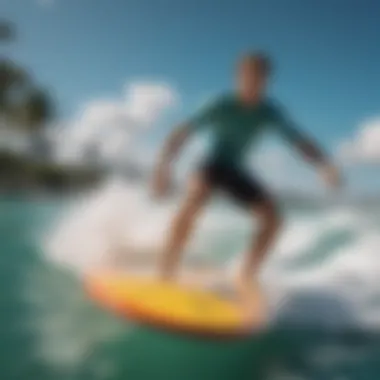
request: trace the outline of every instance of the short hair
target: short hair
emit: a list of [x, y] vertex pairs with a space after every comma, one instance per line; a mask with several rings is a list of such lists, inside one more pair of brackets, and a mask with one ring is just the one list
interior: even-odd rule
[[240, 57], [240, 58], [238, 62], [238, 68], [239, 70], [242, 66], [247, 64], [250, 65], [257, 67], [262, 74], [266, 76], [271, 74], [273, 69], [272, 61], [268, 55], [262, 52], [249, 52]]

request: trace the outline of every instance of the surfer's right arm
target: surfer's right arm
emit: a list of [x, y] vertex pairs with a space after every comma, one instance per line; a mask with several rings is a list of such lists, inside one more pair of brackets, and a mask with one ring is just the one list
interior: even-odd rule
[[160, 154], [157, 165], [154, 172], [153, 185], [153, 190], [155, 195], [159, 197], [165, 194], [168, 190], [170, 186], [170, 177], [171, 165], [174, 159], [178, 156], [181, 149], [187, 140], [190, 134], [191, 129], [191, 125], [187, 123], [183, 123], [175, 128], [173, 132], [169, 136], [166, 140]]
[[153, 185], [153, 191], [156, 196], [162, 196], [167, 192], [170, 186], [170, 182], [171, 164], [178, 156], [182, 148], [192, 134], [202, 129], [206, 126], [211, 124], [215, 119], [221, 107], [222, 102], [222, 98], [218, 98], [203, 106], [201, 110], [191, 118], [176, 127], [166, 140], [160, 153], [157, 165], [154, 172]]

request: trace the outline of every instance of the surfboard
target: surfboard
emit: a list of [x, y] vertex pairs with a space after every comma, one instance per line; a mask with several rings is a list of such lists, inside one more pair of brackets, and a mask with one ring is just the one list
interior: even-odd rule
[[192, 287], [168, 282], [161, 282], [148, 278], [130, 276], [116, 272], [103, 272], [87, 275], [84, 280], [85, 289], [90, 298], [97, 304], [106, 310], [116, 313], [122, 317], [144, 325], [149, 325], [156, 328], [196, 335], [219, 337], [237, 337], [246, 335], [246, 331], [243, 327], [242, 314], [238, 306], [231, 301], [222, 298], [211, 292], [199, 290]]

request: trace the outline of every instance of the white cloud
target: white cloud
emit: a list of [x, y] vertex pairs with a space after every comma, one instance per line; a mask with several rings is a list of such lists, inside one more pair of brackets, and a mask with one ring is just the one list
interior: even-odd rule
[[78, 117], [69, 123], [50, 130], [49, 137], [53, 142], [55, 149], [56, 159], [62, 162], [73, 163], [81, 163], [91, 149], [91, 155], [101, 160], [121, 160], [126, 153], [128, 146], [139, 132], [153, 126], [167, 109], [175, 105], [178, 97], [173, 88], [165, 84], [159, 83], [134, 83], [126, 87], [119, 99], [102, 99], [91, 101], [83, 107]]
[[380, 164], [380, 117], [378, 118], [374, 118], [362, 124], [354, 137], [350, 139], [343, 141], [338, 148], [338, 157], [344, 164]]
[[142, 125], [148, 125], [157, 119], [163, 110], [174, 104], [177, 98], [174, 89], [165, 84], [139, 83], [134, 83], [126, 88], [127, 97], [128, 111], [131, 117], [140, 121]]

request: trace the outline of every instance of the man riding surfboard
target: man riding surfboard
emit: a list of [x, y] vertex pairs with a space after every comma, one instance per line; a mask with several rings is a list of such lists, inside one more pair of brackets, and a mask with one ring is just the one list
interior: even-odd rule
[[264, 132], [272, 130], [278, 133], [299, 150], [306, 159], [315, 165], [326, 182], [333, 187], [339, 186], [340, 180], [338, 171], [318, 146], [297, 127], [276, 102], [265, 95], [272, 69], [270, 59], [264, 54], [255, 52], [244, 55], [238, 62], [236, 73], [236, 90], [230, 93], [221, 95], [199, 112], [176, 128], [167, 139], [157, 164], [153, 180], [153, 188], [156, 196], [163, 196], [169, 188], [171, 164], [178, 154], [181, 148], [190, 136], [204, 128], [208, 128], [212, 135], [212, 145], [208, 152], [206, 159], [201, 162], [190, 179], [186, 194], [174, 218], [162, 256], [159, 270], [160, 277], [165, 280], [174, 280], [183, 249], [198, 217], [203, 208], [217, 190], [222, 190], [241, 206], [243, 210], [259, 220], [259, 231], [244, 259], [235, 283], [235, 288], [242, 303], [246, 320], [253, 320], [259, 311], [257, 307], [260, 294], [255, 278], [262, 262], [281, 228], [281, 216], [275, 200], [268, 190], [260, 183], [259, 179], [248, 173], [244, 164], [248, 151]]

